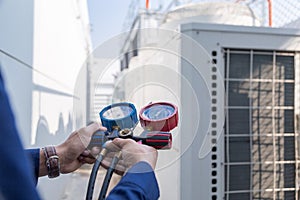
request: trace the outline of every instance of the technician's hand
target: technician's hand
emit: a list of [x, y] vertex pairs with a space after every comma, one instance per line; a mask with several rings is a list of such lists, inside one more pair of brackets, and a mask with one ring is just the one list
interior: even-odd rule
[[[90, 163], [90, 164], [95, 162], [95, 157], [90, 151], [86, 149], [90, 141], [93, 134], [94, 133], [99, 130], [105, 131], [106, 129], [97, 123], [93, 123], [88, 126], [75, 131], [68, 137], [66, 141], [59, 145], [55, 147], [58, 157], [59, 155], [60, 167], [60, 173], [69, 173], [74, 171], [79, 168], [82, 164], [86, 163]], [[40, 154], [40, 165], [39, 176], [42, 176], [48, 174], [45, 164], [45, 157], [43, 152], [41, 149]], [[98, 154], [97, 150], [94, 154]]]
[[111, 160], [115, 152], [120, 151], [122, 151], [122, 155], [120, 160], [119, 161], [115, 171], [120, 175], [121, 175], [128, 169], [135, 164], [142, 161], [149, 163], [153, 170], [154, 170], [156, 165], [157, 159], [157, 154], [158, 156], [157, 150], [152, 147], [146, 145], [140, 144], [131, 139], [126, 139], [116, 138], [111, 142], [107, 143], [106, 148], [111, 152], [107, 155], [106, 159], [103, 160], [102, 164], [106, 169], [110, 164]]

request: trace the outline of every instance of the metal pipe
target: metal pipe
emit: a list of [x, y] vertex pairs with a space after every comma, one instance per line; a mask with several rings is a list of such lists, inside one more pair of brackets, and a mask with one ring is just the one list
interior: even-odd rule
[[146, 8], [148, 11], [149, 7], [149, 0], [146, 0]]

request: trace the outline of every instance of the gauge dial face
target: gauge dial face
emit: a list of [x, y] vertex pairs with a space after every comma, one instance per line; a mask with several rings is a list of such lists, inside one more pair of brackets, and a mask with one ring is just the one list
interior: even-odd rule
[[120, 106], [112, 107], [104, 112], [103, 115], [104, 118], [111, 120], [121, 119], [128, 116], [132, 113], [133, 109], [131, 107], [122, 105], [118, 105]]
[[174, 114], [175, 110], [175, 108], [169, 105], [154, 105], [148, 108], [143, 111], [142, 116], [149, 119], [150, 120], [158, 120], [165, 119], [169, 117]]

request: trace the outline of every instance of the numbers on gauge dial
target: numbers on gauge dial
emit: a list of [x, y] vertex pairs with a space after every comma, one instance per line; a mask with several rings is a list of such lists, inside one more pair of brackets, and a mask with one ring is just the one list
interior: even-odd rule
[[147, 118], [151, 120], [159, 120], [167, 118], [172, 115], [175, 111], [174, 107], [173, 107], [169, 105], [154, 105], [144, 110], [143, 114], [142, 112], [143, 117]]
[[117, 107], [113, 107], [109, 109], [103, 113], [103, 117], [110, 120], [121, 119], [130, 115], [133, 110], [131, 107], [127, 106], [115, 106]]

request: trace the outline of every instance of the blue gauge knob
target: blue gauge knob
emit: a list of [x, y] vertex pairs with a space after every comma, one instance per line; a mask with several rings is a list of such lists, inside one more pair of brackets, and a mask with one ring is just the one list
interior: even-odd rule
[[99, 113], [101, 121], [103, 126], [107, 128], [109, 132], [111, 132], [115, 129], [133, 128], [136, 124], [138, 122], [137, 113], [135, 106], [133, 104], [125, 102], [121, 102], [123, 103], [118, 103], [110, 105], [101, 110], [101, 112]]

